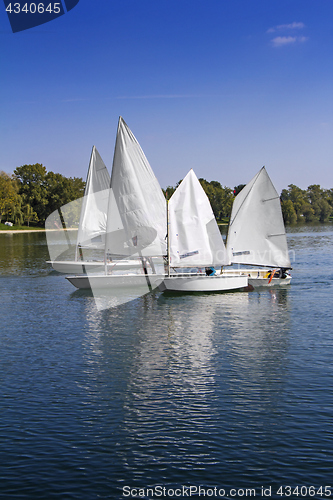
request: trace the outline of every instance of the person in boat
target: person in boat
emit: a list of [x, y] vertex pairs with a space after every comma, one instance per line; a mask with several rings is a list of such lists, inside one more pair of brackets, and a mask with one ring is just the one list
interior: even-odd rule
[[273, 271], [275, 273], [274, 274], [273, 277], [275, 278], [286, 279], [288, 276], [288, 272], [286, 268], [275, 269], [274, 271], [271, 270], [266, 273], [264, 277], [270, 279], [272, 275]]
[[205, 270], [207, 276], [212, 276], [216, 275], [216, 271], [214, 267], [206, 267]]
[[278, 277], [282, 279], [286, 279], [288, 276], [288, 270], [285, 268], [280, 268], [278, 272]]

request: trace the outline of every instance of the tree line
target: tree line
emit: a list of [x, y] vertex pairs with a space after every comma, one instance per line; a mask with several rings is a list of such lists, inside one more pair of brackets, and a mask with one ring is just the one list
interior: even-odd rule
[[[12, 176], [0, 171], [0, 224], [2, 220], [12, 221], [16, 225], [31, 224], [43, 226], [48, 215], [62, 206], [83, 196], [85, 184], [82, 178], [68, 178], [58, 173], [47, 172], [46, 167], [38, 163], [33, 165], [24, 165], [15, 169]], [[283, 217], [286, 224], [317, 221], [324, 222], [328, 221], [333, 213], [333, 189], [323, 189], [318, 185], [311, 185], [305, 191], [291, 183], [287, 189], [283, 189], [280, 197]], [[241, 184], [232, 188], [223, 186], [217, 181], [210, 181], [200, 178], [199, 180], [210, 201], [215, 216], [218, 221], [227, 221], [231, 213], [233, 201], [235, 197], [245, 185]], [[180, 180], [175, 186], [168, 186], [163, 192], [168, 200], [181, 182]]]
[[37, 164], [20, 166], [15, 169], [13, 175], [6, 174], [5, 172], [0, 172], [0, 222], [4, 220], [12, 222], [16, 225], [31, 224], [43, 226], [47, 217], [54, 211], [67, 203], [83, 196], [85, 183], [81, 178], [68, 178], [60, 174], [51, 171], [47, 172], [46, 167], [38, 163]]
[[294, 184], [290, 184], [287, 189], [283, 189], [280, 197], [281, 201], [283, 215], [285, 223], [290, 224], [294, 224], [298, 222], [311, 222], [315, 221], [324, 222], [328, 221], [333, 212], [333, 189], [323, 189], [317, 184], [308, 186], [307, 190], [303, 190], [295, 185]]
[[[327, 222], [333, 214], [333, 189], [324, 189], [319, 185], [311, 185], [305, 191], [293, 184], [289, 184], [288, 189], [283, 189], [280, 196], [281, 205], [283, 217], [286, 224], [293, 224], [303, 222]], [[233, 201], [235, 197], [246, 185], [240, 184], [232, 189], [228, 187], [223, 187], [219, 182], [215, 181], [209, 182], [202, 178], [199, 180], [210, 201], [215, 216], [218, 221], [229, 219], [231, 213]], [[169, 185], [164, 191], [166, 198], [169, 199], [181, 181], [179, 181], [175, 187]]]

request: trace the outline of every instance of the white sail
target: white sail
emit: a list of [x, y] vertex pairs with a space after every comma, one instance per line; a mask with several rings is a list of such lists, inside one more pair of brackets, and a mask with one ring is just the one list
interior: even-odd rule
[[[138, 142], [124, 120], [120, 116], [118, 126], [111, 179], [111, 189], [107, 220], [106, 254], [111, 255], [129, 256], [139, 254], [145, 256], [158, 256], [166, 254], [166, 201], [161, 188]], [[115, 209], [119, 214], [115, 219]]]
[[173, 267], [195, 267], [220, 265], [229, 264], [226, 251], [213, 211], [207, 197], [193, 170], [191, 169], [176, 190], [170, 199], [168, 204], [169, 216], [169, 253], [170, 265]]
[[240, 192], [234, 200], [230, 221], [227, 242], [227, 250], [232, 263], [291, 268], [282, 213], [280, 199], [264, 167], [257, 174]]
[[95, 146], [93, 146], [90, 161], [87, 177], [84, 196], [83, 198], [77, 237], [77, 245], [81, 247], [90, 248], [104, 248], [106, 225], [107, 211], [109, 194], [110, 178], [109, 174], [105, 165]]

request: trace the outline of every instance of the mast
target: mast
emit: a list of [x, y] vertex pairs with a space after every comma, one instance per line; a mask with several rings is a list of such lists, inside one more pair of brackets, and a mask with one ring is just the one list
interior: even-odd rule
[[103, 239], [106, 229], [106, 214], [108, 199], [108, 190], [110, 182], [110, 176], [104, 163], [95, 146], [93, 146], [91, 154], [85, 187], [84, 196], [83, 194], [75, 252], [75, 261], [83, 260], [82, 249], [87, 248], [101, 249], [103, 244]]
[[121, 117], [119, 117], [118, 121], [116, 138], [115, 142], [114, 151], [113, 161], [110, 179], [109, 188], [109, 195], [107, 211], [107, 220], [106, 233], [104, 251], [104, 258], [105, 274], [107, 274], [107, 244], [108, 224], [108, 219], [110, 216], [110, 212], [109, 214], [110, 208], [110, 201], [112, 189], [112, 177], [113, 169], [115, 158], [115, 154], [117, 145], [118, 137], [119, 130]]
[[167, 267], [168, 277], [170, 277], [170, 238], [169, 223], [170, 225], [169, 218], [169, 201], [167, 198]]
[[[86, 179], [85, 186], [84, 196], [87, 194], [88, 190], [88, 186], [90, 173], [92, 162], [95, 146], [93, 145], [90, 158], [88, 170]], [[79, 231], [78, 230], [78, 234], [75, 251], [75, 256], [74, 260], [77, 261], [78, 259], [78, 249], [80, 249], [80, 256], [81, 260], [83, 260], [82, 251], [80, 244], [80, 243], [78, 240], [79, 235]], [[80, 214], [80, 220], [82, 215], [83, 214]]]

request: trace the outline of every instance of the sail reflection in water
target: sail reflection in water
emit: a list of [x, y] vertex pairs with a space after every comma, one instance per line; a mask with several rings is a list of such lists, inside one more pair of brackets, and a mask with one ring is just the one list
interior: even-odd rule
[[[153, 481], [155, 470], [161, 482], [171, 475], [174, 482], [181, 481], [182, 471], [186, 471], [187, 481], [195, 480], [199, 472], [204, 475], [206, 482], [213, 481], [210, 471], [218, 456], [221, 461], [221, 450], [229, 447], [225, 461], [231, 469], [247, 454], [248, 471], [243, 472], [243, 480], [252, 478], [250, 470], [254, 465], [256, 447], [260, 447], [260, 439], [274, 439], [269, 426], [263, 427], [262, 422], [269, 420], [276, 426], [279, 413], [279, 395], [286, 381], [285, 361], [288, 345], [286, 334], [290, 326], [288, 296], [287, 290], [268, 291], [258, 294], [238, 294], [165, 297], [157, 294], [150, 294], [120, 308], [98, 312], [91, 307], [87, 316], [90, 334], [86, 339], [86, 355], [92, 362], [91, 368], [92, 386], [100, 373], [110, 381], [114, 391], [112, 398], [118, 399], [118, 411], [116, 462], [125, 467], [128, 481], [137, 481], [144, 475], [146, 481]], [[259, 441], [255, 444], [244, 443], [241, 424], [257, 435]], [[121, 370], [121, 387], [115, 387]]]

